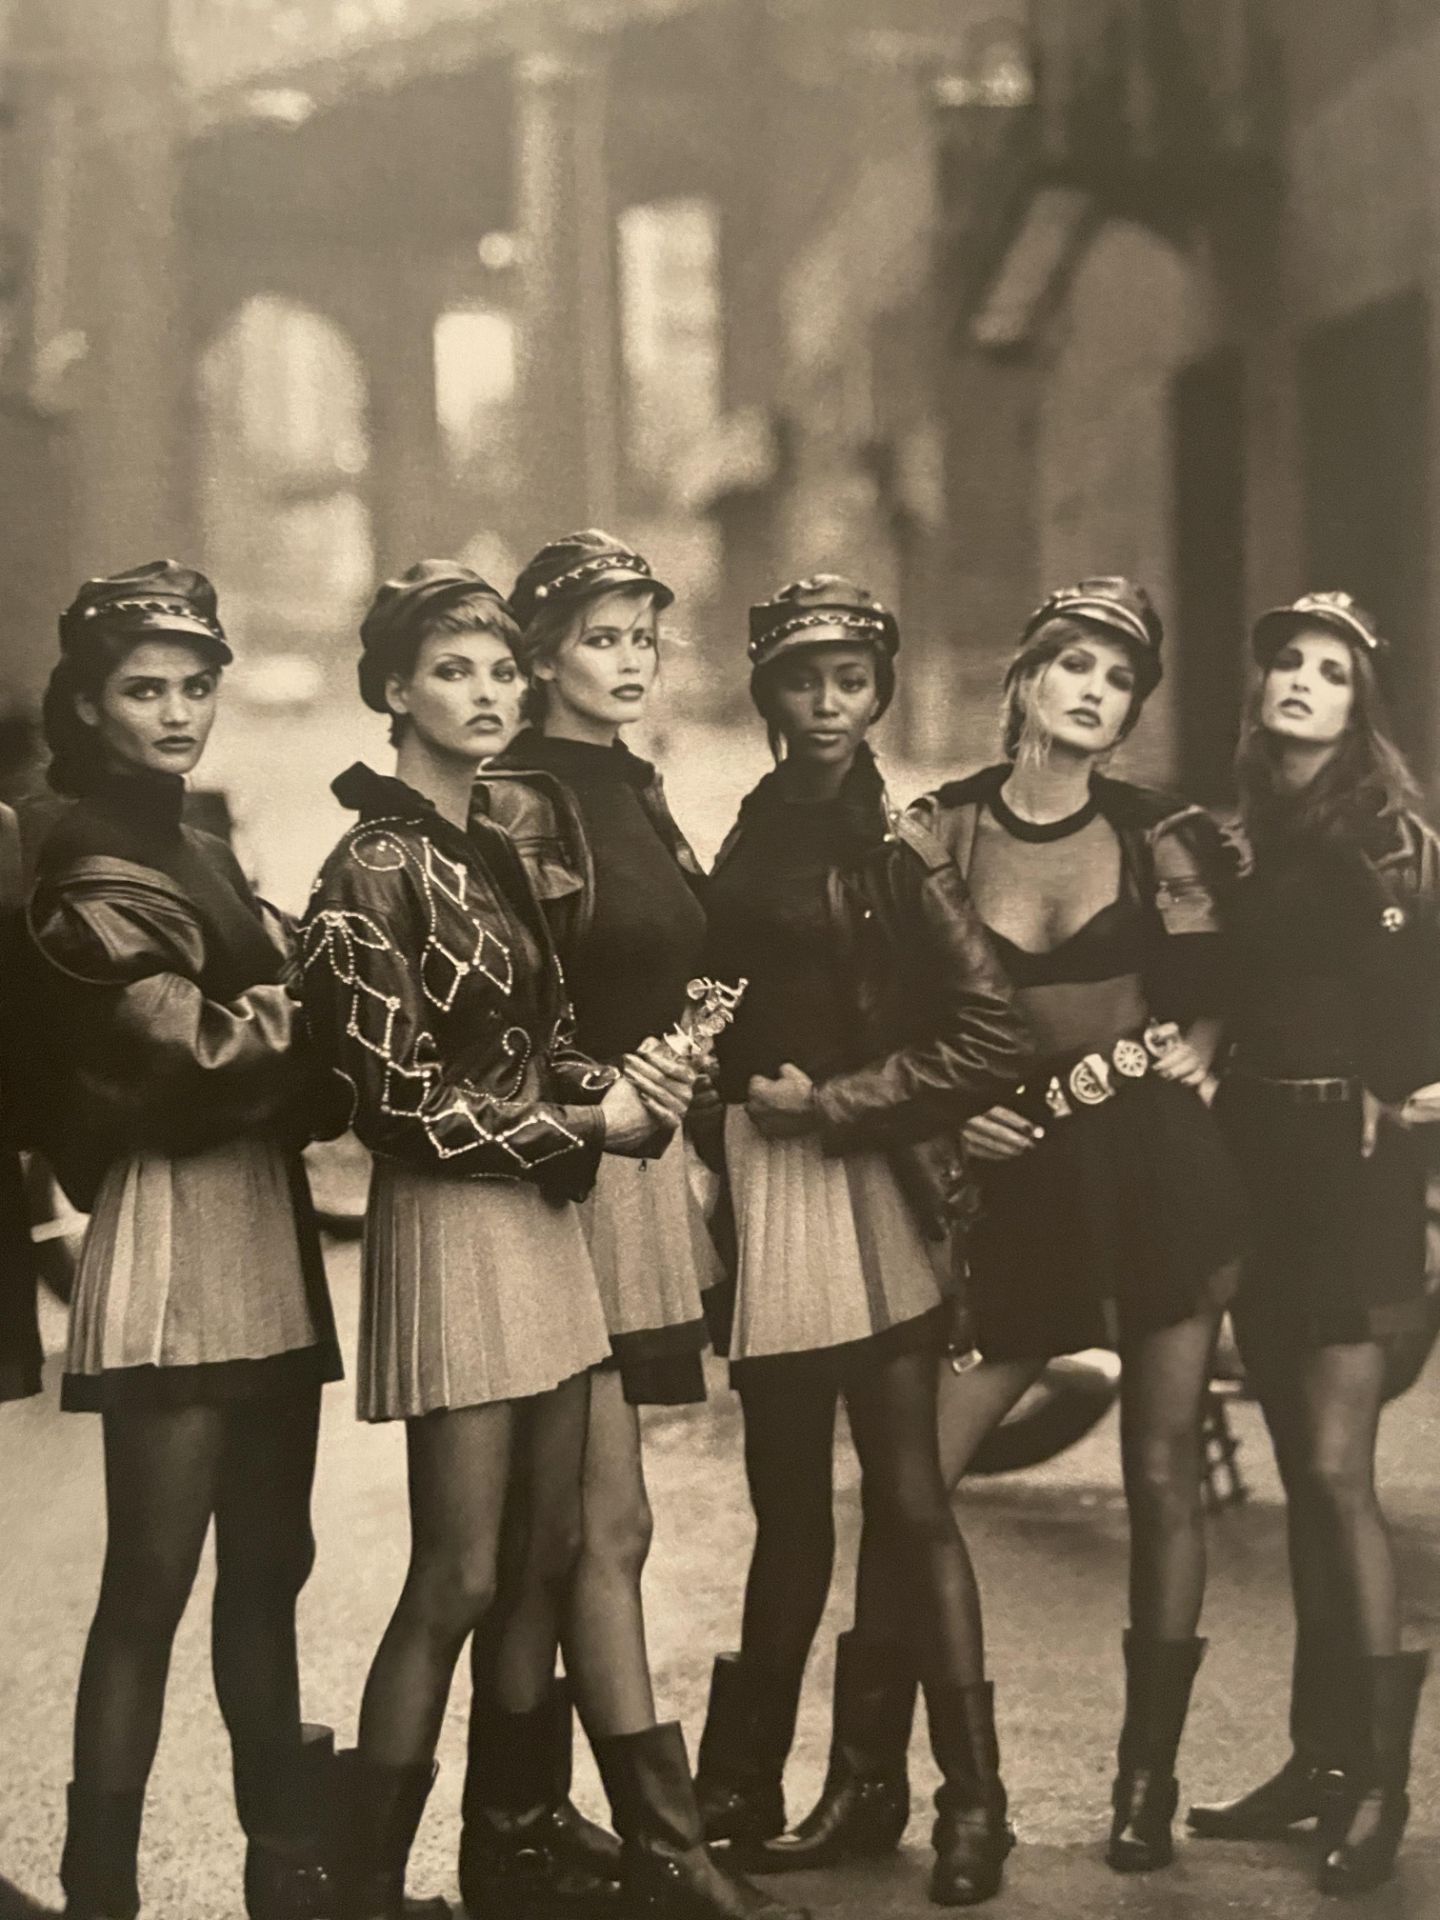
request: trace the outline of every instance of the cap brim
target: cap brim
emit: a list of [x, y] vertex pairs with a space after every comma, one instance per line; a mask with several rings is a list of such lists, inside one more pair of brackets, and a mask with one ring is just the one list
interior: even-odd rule
[[188, 619], [182, 614], [157, 613], [127, 614], [116, 624], [122, 632], [137, 634], [169, 634], [202, 644], [213, 654], [218, 664], [223, 666], [233, 663], [234, 654], [226, 639], [201, 621]]
[[657, 611], [662, 611], [674, 603], [674, 591], [653, 575], [641, 574], [625, 568], [617, 568], [610, 571], [594, 574], [569, 592], [538, 602], [540, 606], [570, 603], [576, 605], [605, 593], [628, 588], [643, 589], [652, 594]]
[[1287, 639], [1303, 629], [1319, 627], [1334, 633], [1372, 656], [1384, 651], [1384, 641], [1340, 610], [1324, 608], [1301, 609], [1291, 606], [1269, 610], [1256, 621], [1251, 634], [1252, 653], [1263, 664]]

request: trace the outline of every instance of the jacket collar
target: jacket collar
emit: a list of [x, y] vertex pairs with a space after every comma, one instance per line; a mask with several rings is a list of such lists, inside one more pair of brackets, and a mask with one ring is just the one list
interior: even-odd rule
[[433, 804], [416, 790], [393, 776], [382, 775], [363, 762], [355, 762], [332, 781], [331, 791], [345, 810], [358, 813], [363, 822], [382, 817], [404, 819], [427, 825], [444, 822]]

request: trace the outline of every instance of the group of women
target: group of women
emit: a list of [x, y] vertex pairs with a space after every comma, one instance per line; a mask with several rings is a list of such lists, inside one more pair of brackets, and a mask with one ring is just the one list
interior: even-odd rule
[[[380, 587], [360, 629], [360, 697], [390, 722], [394, 772], [353, 765], [333, 787], [355, 819], [324, 864], [298, 929], [257, 900], [225, 845], [185, 823], [184, 782], [203, 754], [230, 654], [209, 581], [168, 561], [87, 583], [65, 614], [44, 713], [52, 786], [72, 800], [44, 837], [14, 952], [27, 1014], [6, 1063], [11, 1118], [88, 1211], [61, 1400], [103, 1417], [108, 1529], [101, 1589], [81, 1671], [62, 1878], [70, 1920], [134, 1920], [144, 1790], [160, 1733], [170, 1647], [215, 1519], [215, 1687], [231, 1740], [250, 1920], [387, 1920], [447, 1910], [404, 1890], [453, 1673], [469, 1640], [472, 1698], [458, 1878], [473, 1916], [628, 1913], [696, 1920], [803, 1914], [748, 1880], [893, 1850], [911, 1814], [906, 1755], [921, 1688], [938, 1772], [931, 1899], [966, 1906], [995, 1895], [1012, 1845], [977, 1582], [949, 1497], [978, 1444], [1055, 1354], [1107, 1343], [1123, 1356], [1121, 1450], [1132, 1531], [1125, 1698], [1106, 1859], [1124, 1873], [1171, 1859], [1178, 1748], [1203, 1645], [1202, 1406], [1219, 1319], [1232, 1310], [1285, 1482], [1297, 1627], [1289, 1760], [1239, 1800], [1189, 1811], [1196, 1835], [1262, 1837], [1317, 1819], [1322, 1887], [1353, 1891], [1389, 1874], [1406, 1820], [1408, 1757], [1426, 1656], [1401, 1650], [1394, 1569], [1372, 1475], [1387, 1342], [1423, 1314], [1426, 1090], [1439, 1076], [1440, 851], [1381, 716], [1376, 626], [1345, 594], [1311, 594], [1260, 619], [1238, 766], [1242, 826], [1103, 774], [1161, 677], [1162, 624], [1140, 587], [1102, 577], [1054, 593], [1026, 622], [1004, 683], [1001, 762], [895, 811], [867, 740], [895, 694], [898, 623], [863, 587], [829, 574], [794, 583], [750, 611], [748, 683], [775, 754], [706, 877], [667, 807], [658, 773], [621, 742], [653, 702], [670, 591], [625, 543], [592, 529], [542, 547], [506, 596], [461, 564], [426, 560]], [[309, 1513], [322, 1385], [341, 1371], [300, 1149], [350, 1127], [371, 1151], [356, 1378], [360, 1418], [405, 1421], [412, 1548], [404, 1584], [368, 1674], [352, 1751], [301, 1718], [294, 1611], [314, 1555]], [[700, 1400], [711, 1329], [729, 1354], [756, 1525], [738, 1651], [718, 1656], [696, 1771], [652, 1692], [640, 1587], [650, 1536], [638, 1408]], [[832, 1572], [834, 1420], [842, 1399], [860, 1465], [863, 1519], [853, 1627], [838, 1644], [831, 1760], [819, 1805], [788, 1830], [781, 1781]], [[572, 1702], [596, 1755], [614, 1832], [569, 1801]], [[34, 1387], [33, 1353], [0, 1379]]]

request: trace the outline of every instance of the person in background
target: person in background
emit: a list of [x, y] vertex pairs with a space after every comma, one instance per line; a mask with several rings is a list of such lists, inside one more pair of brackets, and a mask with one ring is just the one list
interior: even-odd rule
[[[569, 1803], [570, 1731], [569, 1699], [560, 1688], [529, 1717], [500, 1713], [487, 1665], [495, 1651], [477, 1636], [460, 1883], [473, 1911], [504, 1914], [535, 1898], [538, 1867], [556, 1910], [591, 1905], [624, 1875], [632, 1896], [644, 1885], [649, 1912], [700, 1916], [783, 1911], [707, 1855], [679, 1724], [658, 1722], [646, 1646], [640, 1581], [652, 1534], [637, 1407], [703, 1401], [704, 1291], [721, 1277], [702, 1214], [692, 1198], [683, 1136], [642, 1162], [604, 1161], [582, 1214], [610, 1331], [611, 1356], [592, 1373], [583, 1488], [583, 1543], [561, 1630], [566, 1674], [594, 1748], [623, 1844], [583, 1819]], [[676, 1021], [705, 951], [706, 927], [701, 869], [669, 812], [656, 770], [621, 744], [621, 729], [646, 718], [661, 657], [657, 618], [674, 598], [643, 557], [609, 534], [593, 528], [544, 545], [520, 573], [510, 599], [523, 628], [517, 652], [528, 677], [528, 728], [488, 764], [476, 791], [477, 810], [510, 831], [550, 919], [575, 1005], [578, 1043], [599, 1059], [621, 1060]], [[651, 1858], [668, 1796], [687, 1834], [686, 1858], [664, 1882]], [[521, 1600], [511, 1618], [522, 1622], [534, 1611]]]
[[322, 1083], [300, 1032], [289, 929], [253, 895], [225, 843], [182, 823], [185, 778], [203, 757], [230, 652], [209, 580], [168, 560], [86, 583], [60, 620], [61, 653], [43, 701], [51, 785], [75, 801], [45, 837], [29, 911], [34, 1016], [46, 1039], [46, 1071], [31, 1120], [72, 1201], [90, 1213], [72, 1298], [61, 1405], [101, 1415], [105, 1461], [106, 1547], [100, 1594], [81, 1669], [62, 1877], [68, 1920], [131, 1920], [138, 1910], [137, 1858], [145, 1791], [160, 1733], [171, 1647], [213, 1518], [216, 1538], [213, 1651], [216, 1692], [232, 1743], [237, 1811], [246, 1833], [245, 1901], [250, 1920], [323, 1920], [335, 1910], [324, 1863], [329, 1730], [301, 1726], [295, 1606], [314, 1559], [310, 1512], [322, 1385], [341, 1373], [313, 1213], [298, 1153], [320, 1120]]
[[[1160, 678], [1161, 623], [1143, 590], [1120, 578], [1094, 578], [1053, 594], [1029, 617], [1004, 681], [1003, 762], [919, 800], [909, 816], [941, 842], [966, 878], [1013, 988], [1036, 1058], [1022, 1085], [969, 1121], [962, 1138], [975, 1206], [965, 1234], [968, 1311], [980, 1365], [941, 1368], [940, 1437], [945, 1484], [955, 1487], [978, 1446], [1055, 1354], [1111, 1345], [1123, 1356], [1121, 1461], [1131, 1528], [1126, 1690], [1107, 1859], [1120, 1872], [1160, 1867], [1171, 1859], [1176, 1756], [1204, 1643], [1196, 1634], [1204, 1587], [1201, 1426], [1212, 1348], [1246, 1235], [1240, 1180], [1203, 1097], [1226, 989], [1222, 913], [1234, 866], [1216, 823], [1200, 808], [1104, 776], [1105, 761], [1132, 729]], [[841, 1641], [831, 1774], [819, 1804], [784, 1846], [792, 1864], [818, 1864], [896, 1845], [909, 1806], [906, 1753], [914, 1680], [899, 1656], [905, 1594], [894, 1555], [868, 1522], [862, 1531], [854, 1630]]]
[[591, 1367], [608, 1352], [608, 1333], [577, 1206], [592, 1187], [601, 1154], [653, 1152], [683, 1119], [693, 1075], [674, 1061], [601, 1066], [572, 1045], [572, 1015], [546, 922], [512, 841], [471, 809], [476, 771], [495, 748], [515, 683], [516, 626], [506, 600], [478, 575], [449, 561], [425, 561], [381, 585], [361, 627], [360, 689], [367, 706], [391, 717], [394, 777], [356, 764], [333, 783], [337, 799], [360, 816], [323, 865], [305, 919], [303, 998], [316, 1043], [349, 1099], [353, 1128], [374, 1157], [363, 1252], [358, 1411], [365, 1420], [405, 1420], [412, 1536], [406, 1581], [366, 1682], [356, 1752], [346, 1756], [346, 1837], [341, 1865], [342, 1920], [403, 1920], [406, 1863], [434, 1774], [434, 1755], [455, 1664], [467, 1635], [487, 1621], [507, 1566], [526, 1568], [524, 1630], [504, 1637], [493, 1683], [507, 1713], [532, 1715], [551, 1690], [558, 1612], [576, 1553]]
[[833, 1561], [834, 1418], [842, 1397], [860, 1464], [863, 1511], [892, 1556], [905, 1600], [895, 1619], [908, 1671], [924, 1679], [933, 1751], [941, 1769], [930, 1898], [945, 1905], [971, 1905], [996, 1893], [1011, 1844], [990, 1685], [985, 1676], [974, 1573], [950, 1506], [937, 1455], [936, 1396], [950, 1283], [944, 1252], [954, 1131], [1008, 1092], [1023, 1068], [1024, 1044], [1009, 990], [960, 873], [936, 839], [892, 814], [867, 736], [894, 696], [898, 623], [866, 590], [839, 576], [822, 575], [790, 585], [750, 612], [750, 686], [778, 763], [746, 799], [710, 878], [710, 971], [750, 982], [732, 1028], [718, 1043], [727, 1166], [740, 1250], [730, 1364], [743, 1409], [747, 1479], [757, 1522], [738, 1653], [717, 1658], [699, 1764], [700, 1795], [712, 1838], [731, 1840], [758, 1868], [784, 1865], [782, 1778], [806, 1663], [825, 1603]]
[[1389, 1876], [1407, 1820], [1410, 1746], [1428, 1654], [1402, 1650], [1395, 1564], [1375, 1485], [1376, 1442], [1390, 1342], [1424, 1325], [1427, 1163], [1414, 1127], [1440, 1114], [1440, 841], [1419, 814], [1416, 783], [1388, 731], [1377, 670], [1386, 648], [1371, 616], [1344, 593], [1317, 592], [1265, 614], [1253, 630], [1259, 675], [1246, 710], [1237, 760], [1241, 810], [1255, 862], [1239, 893], [1230, 1052], [1218, 1108], [1248, 1182], [1256, 1236], [1234, 1315], [1248, 1374], [1260, 1397], [1285, 1490], [1296, 1631], [1290, 1712], [1292, 1753], [1277, 1774], [1233, 1801], [1192, 1807], [1188, 1823], [1205, 1838], [1271, 1838], [1318, 1817], [1323, 1891], [1361, 1892]]

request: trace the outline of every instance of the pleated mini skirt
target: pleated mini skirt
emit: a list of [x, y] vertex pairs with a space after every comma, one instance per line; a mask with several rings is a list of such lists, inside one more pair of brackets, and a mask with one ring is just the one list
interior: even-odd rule
[[277, 1391], [289, 1384], [338, 1377], [340, 1369], [308, 1188], [299, 1162], [267, 1137], [249, 1137], [182, 1158], [142, 1151], [117, 1159], [103, 1178], [82, 1245], [72, 1298], [62, 1404], [85, 1411], [126, 1403], [201, 1404]]
[[730, 1357], [734, 1366], [781, 1356], [855, 1349], [868, 1341], [897, 1345], [926, 1337], [950, 1289], [943, 1248], [924, 1239], [885, 1155], [873, 1151], [827, 1156], [814, 1136], [770, 1140], [757, 1131], [742, 1107], [727, 1109], [724, 1143], [736, 1223], [738, 1266]]
[[525, 1398], [545, 1392], [602, 1361], [609, 1354], [609, 1335], [597, 1280], [576, 1205], [550, 1203], [535, 1186], [515, 1181], [465, 1181], [378, 1159], [372, 1170], [362, 1252], [362, 1294], [357, 1367], [357, 1414], [367, 1422], [416, 1417], [440, 1410]]
[[608, 1155], [601, 1160], [595, 1188], [579, 1209], [614, 1350], [623, 1361], [627, 1354], [698, 1351], [707, 1339], [702, 1296], [725, 1277], [690, 1180], [689, 1144], [677, 1133], [658, 1156], [643, 1161]]

